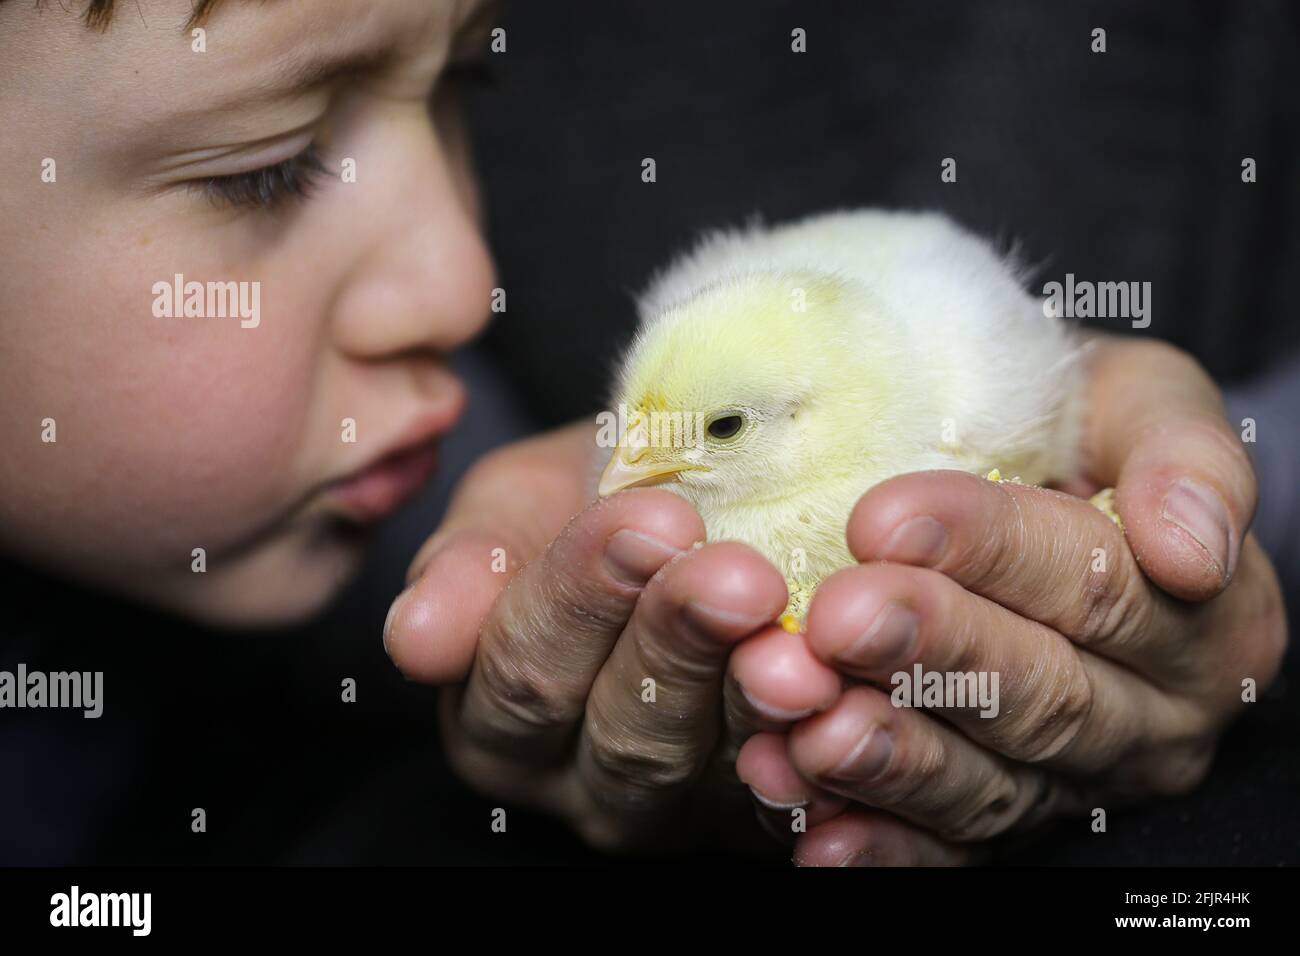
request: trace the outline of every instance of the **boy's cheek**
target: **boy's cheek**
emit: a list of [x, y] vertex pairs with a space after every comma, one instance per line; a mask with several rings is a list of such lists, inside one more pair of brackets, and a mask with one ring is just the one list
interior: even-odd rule
[[329, 535], [319, 524], [279, 524], [308, 488], [328, 476], [338, 453], [339, 429], [323, 419], [324, 396], [337, 385], [328, 379], [322, 302], [314, 288], [279, 276], [255, 326], [232, 318], [152, 315], [150, 286], [165, 271], [155, 252], [166, 247], [181, 261], [200, 262], [203, 253], [171, 242], [125, 253], [118, 247], [84, 255], [78, 270], [65, 265], [77, 250], [47, 260], [58, 265], [58, 274], [9, 273], [0, 363], [0, 443], [7, 450], [0, 471], [0, 548], [22, 560], [220, 624], [272, 624], [297, 619], [319, 608], [359, 562], [359, 540]]
[[283, 352], [241, 348], [234, 352], [208, 350], [203, 364], [177, 357], [169, 364], [156, 360], [149, 379], [94, 383], [92, 367], [81, 366], [77, 394], [58, 394], [52, 443], [43, 442], [36, 427], [15, 435], [14, 421], [40, 422], [41, 393], [14, 396], [20, 413], [0, 424], [4, 446], [15, 451], [0, 477], [0, 548], [25, 560], [217, 624], [274, 624], [297, 619], [319, 608], [355, 568], [360, 555], [360, 540], [332, 537], [320, 526], [291, 523], [259, 541], [309, 485], [301, 460], [311, 376], [290, 363]]
[[275, 517], [310, 479], [302, 458], [313, 383], [314, 359], [311, 330], [267, 323], [246, 330], [221, 319], [139, 317], [136, 301], [100, 302], [93, 310], [73, 296], [41, 305], [44, 322], [29, 323], [5, 361], [0, 397], [9, 412], [0, 424], [10, 464], [0, 475], [0, 509], [10, 523], [85, 541], [111, 537], [141, 564], [165, 559], [170, 553], [202, 546], [218, 551]]

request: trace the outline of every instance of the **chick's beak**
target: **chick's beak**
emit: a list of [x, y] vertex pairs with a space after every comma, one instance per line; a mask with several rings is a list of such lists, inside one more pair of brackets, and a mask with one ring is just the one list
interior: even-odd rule
[[618, 446], [603, 472], [598, 487], [598, 496], [605, 497], [627, 488], [662, 482], [689, 467], [685, 462], [654, 461], [637, 454], [638, 450]]

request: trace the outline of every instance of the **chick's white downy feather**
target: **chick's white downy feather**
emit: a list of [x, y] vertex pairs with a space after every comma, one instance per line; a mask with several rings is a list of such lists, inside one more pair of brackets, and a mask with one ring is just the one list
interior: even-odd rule
[[817, 215], [791, 224], [711, 233], [654, 279], [639, 302], [641, 327], [621, 367], [615, 400], [628, 422], [601, 480], [601, 494], [649, 483], [685, 497], [702, 514], [710, 540], [733, 539], [750, 543], [782, 570], [792, 590], [791, 612], [801, 617], [812, 591], [825, 575], [851, 563], [844, 528], [856, 499], [880, 481], [905, 472], [946, 468], [984, 474], [994, 469], [1027, 483], [1040, 484], [1073, 476], [1081, 415], [1079, 352], [1069, 330], [1022, 287], [1024, 276], [1014, 260], [940, 214], [861, 210]]

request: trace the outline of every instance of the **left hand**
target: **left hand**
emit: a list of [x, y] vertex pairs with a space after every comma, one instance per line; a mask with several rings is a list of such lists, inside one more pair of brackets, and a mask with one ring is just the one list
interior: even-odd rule
[[[594, 428], [583, 422], [497, 450], [479, 461], [462, 480], [443, 520], [412, 565], [409, 588], [395, 601], [384, 630], [385, 649], [409, 679], [442, 685], [440, 727], [449, 763], [476, 791], [565, 820], [589, 844], [608, 850], [663, 852], [675, 846], [721, 845], [769, 853], [775, 848], [747, 811], [747, 791], [735, 781], [734, 759], [741, 740], [770, 725], [724, 678], [730, 649], [744, 639], [762, 650], [790, 636], [770, 624], [787, 602], [780, 572], [750, 547], [734, 542], [703, 544], [704, 524], [685, 500], [658, 489], [636, 489], [589, 504]], [[791, 708], [825, 707], [839, 695], [839, 677], [814, 673], [800, 680]], [[818, 823], [844, 808], [844, 800], [823, 800], [809, 808], [809, 820]]]
[[[1097, 487], [1113, 483], [1126, 534], [1083, 499], [1045, 489], [991, 482], [954, 471], [906, 475], [874, 487], [859, 503], [849, 521], [848, 543], [859, 564], [824, 581], [810, 610], [804, 654], [856, 681], [830, 709], [790, 724], [788, 732], [751, 736], [739, 755], [737, 771], [764, 803], [788, 807], [835, 793], [855, 800], [853, 808], [797, 837], [796, 862], [955, 863], [968, 860], [972, 843], [1058, 815], [1191, 790], [1205, 777], [1222, 728], [1243, 708], [1243, 682], [1251, 678], [1261, 693], [1278, 672], [1287, 636], [1280, 590], [1267, 557], [1246, 531], [1256, 503], [1253, 471], [1237, 437], [1224, 420], [1216, 388], [1195, 363], [1178, 351], [1157, 343], [1101, 339], [1090, 356], [1090, 407], [1085, 466]], [[891, 706], [890, 677], [919, 663], [925, 671], [998, 673], [999, 713], [985, 720], [975, 708], [922, 711]], [[758, 702], [780, 684], [775, 661], [743, 645], [733, 655], [732, 674]], [[789, 831], [788, 811], [759, 810]]]

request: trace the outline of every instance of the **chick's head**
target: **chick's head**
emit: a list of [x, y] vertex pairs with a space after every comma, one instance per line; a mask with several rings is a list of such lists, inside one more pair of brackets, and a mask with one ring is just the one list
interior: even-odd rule
[[632, 486], [661, 485], [700, 506], [744, 501], [758, 503], [788, 496], [792, 490], [815, 482], [861, 451], [855, 448], [866, 424], [858, 411], [887, 393], [889, 373], [882, 367], [878, 376], [862, 366], [860, 335], [855, 334], [855, 311], [865, 307], [858, 292], [838, 277], [813, 273], [758, 272], [733, 276], [690, 295], [646, 320], [623, 365], [616, 406], [623, 427], [598, 489], [602, 497]]

